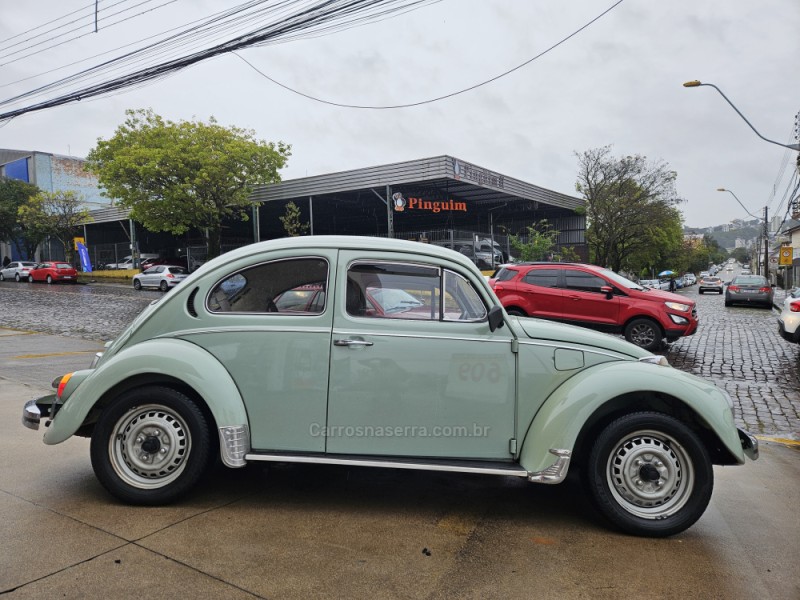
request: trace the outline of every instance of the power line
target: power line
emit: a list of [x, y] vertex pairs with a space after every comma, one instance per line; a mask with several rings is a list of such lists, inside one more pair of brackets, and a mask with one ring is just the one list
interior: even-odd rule
[[[276, 4], [285, 9], [296, 7], [285, 18], [216, 45], [154, 66], [146, 67], [114, 79], [105, 81], [32, 105], [0, 114], [0, 120], [12, 118], [27, 113], [101, 95], [153, 80], [218, 55], [256, 45], [271, 43], [284, 37], [304, 32], [318, 32], [324, 28], [329, 32], [372, 22], [377, 18], [433, 3], [439, 0], [284, 0]], [[104, 70], [118, 69], [121, 62], [140, 59], [149, 52], [162, 52], [171, 45], [176, 48], [186, 43], [186, 39], [214, 29], [220, 19], [216, 18], [169, 38], [58, 81], [2, 101], [0, 105], [6, 105], [36, 96], [82, 79], [91, 79]], [[263, 4], [263, 0], [241, 5], [247, 7]], [[244, 10], [241, 6], [232, 12]]]
[[335, 102], [317, 97], [300, 91], [276, 80], [260, 70], [236, 52], [231, 52], [264, 78], [284, 89], [298, 95], [317, 102], [333, 106], [344, 108], [379, 110], [406, 108], [414, 107], [439, 101], [453, 97], [476, 89], [498, 80], [524, 67], [547, 54], [587, 28], [621, 4], [624, 0], [619, 0], [599, 15], [575, 31], [538, 54], [518, 65], [484, 81], [456, 91], [436, 97], [421, 101], [390, 105], [361, 105]]

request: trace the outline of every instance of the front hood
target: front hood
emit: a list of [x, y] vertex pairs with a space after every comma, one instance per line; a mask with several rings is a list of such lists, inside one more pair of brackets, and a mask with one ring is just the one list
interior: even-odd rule
[[666, 291], [654, 289], [652, 289], [646, 292], [637, 292], [637, 297], [655, 301], [661, 301], [665, 302], [669, 301], [692, 305], [695, 302], [682, 295]]
[[574, 344], [614, 351], [637, 359], [651, 355], [651, 353], [616, 336], [595, 331], [581, 327], [532, 318], [520, 317], [509, 317], [509, 319], [516, 319], [519, 326], [527, 336], [533, 339]]

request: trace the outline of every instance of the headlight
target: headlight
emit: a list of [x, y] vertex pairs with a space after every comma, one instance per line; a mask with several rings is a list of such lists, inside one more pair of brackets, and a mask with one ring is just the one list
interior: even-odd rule
[[653, 364], [661, 366], [671, 366], [665, 356], [658, 355], [649, 356], [643, 357], [639, 359], [640, 362]]
[[666, 306], [671, 309], [684, 312], [688, 312], [690, 309], [690, 305], [674, 302], [665, 302]]

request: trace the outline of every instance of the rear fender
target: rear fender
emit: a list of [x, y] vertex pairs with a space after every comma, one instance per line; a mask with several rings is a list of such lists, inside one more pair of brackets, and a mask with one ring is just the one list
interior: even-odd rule
[[552, 393], [530, 423], [521, 447], [519, 462], [529, 472], [542, 472], [558, 460], [550, 450], [573, 450], [583, 427], [604, 404], [625, 395], [667, 395], [677, 399], [697, 415], [697, 419], [711, 430], [739, 464], [744, 463], [744, 453], [726, 396], [714, 385], [670, 367], [627, 361], [600, 365], [587, 369], [564, 383]]
[[193, 390], [204, 401], [211, 413], [217, 428], [244, 426], [248, 423], [246, 410], [238, 389], [230, 375], [213, 355], [192, 343], [176, 339], [154, 339], [127, 348], [111, 357], [88, 375], [71, 392], [44, 434], [44, 443], [57, 445], [76, 433], [86, 419], [90, 411], [101, 401], [114, 400], [106, 397], [115, 388], [122, 386], [131, 379], [146, 381], [148, 376], [156, 379], [178, 379]]

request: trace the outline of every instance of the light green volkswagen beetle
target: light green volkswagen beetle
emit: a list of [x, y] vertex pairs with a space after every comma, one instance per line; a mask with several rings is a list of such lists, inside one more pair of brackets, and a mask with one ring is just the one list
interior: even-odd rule
[[431, 245], [387, 239], [311, 236], [253, 244], [210, 261], [169, 294], [144, 310], [89, 368], [60, 377], [56, 394], [26, 403], [22, 422], [35, 430], [46, 417], [45, 444], [58, 444], [73, 435], [91, 436], [91, 460], [97, 477], [112, 495], [132, 504], [159, 504], [173, 501], [193, 487], [216, 454], [226, 466], [236, 468], [252, 461], [297, 462], [447, 471], [517, 477], [544, 484], [562, 483], [570, 468], [577, 468], [596, 507], [617, 527], [636, 535], [667, 536], [689, 528], [703, 513], [712, 495], [713, 464], [730, 465], [757, 458], [757, 440], [734, 426], [731, 399], [713, 384], [669, 367], [666, 361], [620, 339], [581, 328], [507, 315], [479, 271], [461, 254]]

